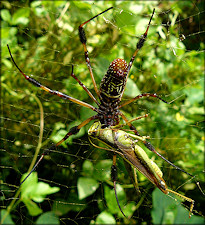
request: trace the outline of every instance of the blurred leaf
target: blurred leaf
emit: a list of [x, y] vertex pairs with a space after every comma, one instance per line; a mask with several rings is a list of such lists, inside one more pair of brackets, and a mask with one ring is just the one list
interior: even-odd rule
[[38, 225], [45, 224], [53, 224], [57, 225], [60, 224], [59, 218], [52, 212], [48, 212], [44, 213], [40, 216], [38, 218], [36, 222], [37, 225], [40, 224]]
[[92, 178], [80, 177], [77, 182], [78, 195], [80, 200], [85, 198], [91, 195], [96, 191], [99, 186], [99, 184], [96, 180]]
[[36, 216], [42, 213], [44, 211], [38, 207], [38, 205], [31, 200], [27, 198], [23, 198], [25, 199], [22, 199], [22, 202], [26, 205], [27, 209], [28, 210], [30, 215], [32, 216]]
[[[122, 217], [124, 217], [123, 216], [120, 211], [116, 200], [114, 191], [113, 187], [111, 190], [107, 185], [104, 185], [104, 192], [106, 203], [108, 207], [110, 212], [113, 214], [117, 214]], [[120, 205], [122, 209], [123, 211], [125, 206], [126, 200], [126, 196], [124, 191], [122, 187], [118, 184], [117, 183], [116, 188], [117, 194]]]
[[193, 215], [190, 219], [189, 216], [189, 211], [184, 208], [180, 203], [181, 202], [176, 202], [168, 196], [162, 193], [159, 189], [155, 189], [152, 194], [153, 198], [153, 208], [151, 213], [154, 225], [155, 224], [203, 224], [204, 221], [202, 217], [196, 216]]
[[[23, 201], [29, 211], [30, 215], [35, 216], [40, 214], [41, 212], [42, 214], [42, 209], [39, 208], [36, 203], [35, 203], [32, 201], [40, 202], [44, 201], [45, 197], [50, 194], [58, 192], [61, 189], [58, 187], [51, 187], [47, 184], [43, 182], [38, 182], [38, 179], [36, 171], [30, 174], [30, 175], [24, 182], [21, 186], [21, 196], [20, 200]], [[21, 181], [28, 175], [26, 174], [24, 174], [21, 179]]]
[[101, 181], [105, 181], [110, 180], [111, 168], [113, 162], [111, 161], [113, 160], [102, 160], [98, 162], [94, 167], [95, 168], [94, 170], [93, 177], [97, 180]]
[[34, 190], [31, 194], [31, 198], [36, 202], [42, 202], [46, 196], [47, 195], [55, 193], [59, 191], [61, 189], [58, 187], [51, 187], [47, 184], [43, 182], [38, 182], [38, 183], [35, 188], [35, 192]]
[[28, 8], [21, 8], [23, 9], [19, 9], [13, 14], [12, 19], [12, 23], [13, 25], [20, 24], [27, 25], [29, 21], [28, 16], [29, 18], [30, 13], [30, 9]]
[[98, 215], [96, 219], [96, 223], [94, 224], [116, 224], [116, 220], [115, 219], [112, 215], [112, 214], [105, 211], [102, 212]]
[[93, 166], [92, 162], [88, 160], [85, 160], [82, 167], [83, 169], [83, 173], [87, 176], [92, 176], [93, 174], [94, 167]]
[[136, 84], [132, 79], [128, 78], [127, 81], [126, 88], [124, 93], [126, 96], [134, 98], [135, 97], [140, 94], [140, 92]]
[[198, 103], [202, 101], [203, 101], [204, 97], [204, 94], [203, 87], [200, 87], [196, 88], [191, 88], [187, 89], [184, 91], [187, 96], [188, 96], [186, 100], [187, 101], [192, 105], [196, 103]]
[[80, 1], [82, 2], [75, 1], [72, 3], [76, 4], [74, 5], [81, 9], [85, 9], [89, 10], [91, 7], [92, 6], [86, 3], [87, 2], [84, 2]]
[[[10, 214], [8, 214], [4, 221], [4, 223], [2, 225], [6, 224], [4, 225], [8, 224], [11, 225], [15, 224], [12, 219]], [[3, 209], [3, 210], [0, 211], [1, 219], [2, 219], [7, 212], [7, 211]]]
[[[81, 200], [80, 201], [76, 192], [72, 191], [69, 195], [66, 202], [69, 204], [64, 204], [64, 202], [57, 202], [53, 204], [52, 210], [56, 215], [61, 216], [65, 214], [70, 211], [78, 212], [84, 210], [82, 209], [86, 208], [86, 203], [85, 199]], [[74, 203], [76, 204], [73, 204]]]
[[11, 22], [11, 16], [10, 12], [6, 9], [2, 9], [1, 12], [1, 16], [4, 21]]

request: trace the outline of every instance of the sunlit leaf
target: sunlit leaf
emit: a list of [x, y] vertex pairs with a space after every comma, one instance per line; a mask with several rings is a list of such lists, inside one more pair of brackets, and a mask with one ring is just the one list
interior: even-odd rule
[[98, 215], [96, 219], [96, 223], [94, 224], [116, 224], [116, 221], [113, 215], [112, 214], [105, 211], [102, 212]]
[[78, 179], [77, 186], [79, 198], [80, 200], [85, 198], [91, 195], [96, 191], [99, 186], [99, 184], [95, 179], [91, 178], [83, 177], [81, 177]]

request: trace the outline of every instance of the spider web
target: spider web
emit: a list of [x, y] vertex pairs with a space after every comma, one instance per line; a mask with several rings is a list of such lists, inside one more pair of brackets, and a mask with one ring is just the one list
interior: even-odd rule
[[[167, 223], [171, 214], [172, 222], [187, 223], [189, 204], [180, 200], [176, 202], [170, 198], [171, 203], [159, 196], [163, 206], [154, 202], [156, 196], [154, 188], [142, 175], [138, 174], [141, 196], [137, 196], [122, 160], [118, 157], [119, 188], [118, 195], [121, 202], [125, 205], [129, 203], [134, 209], [125, 208], [125, 212], [131, 213], [132, 218], [129, 220], [113, 209], [112, 204], [115, 200], [112, 192], [113, 187], [110, 179], [111, 153], [94, 147], [88, 142], [87, 132], [92, 123], [89, 124], [76, 135], [45, 157], [37, 168], [38, 180], [58, 189], [52, 194], [45, 194], [43, 200], [37, 195], [34, 203], [43, 211], [37, 215], [31, 215], [25, 202], [17, 194], [21, 177], [28, 170], [42, 136], [42, 140], [39, 155], [54, 142], [58, 142], [71, 128], [95, 113], [80, 106], [43, 92], [26, 81], [14, 66], [10, 60], [6, 44], [10, 46], [14, 59], [23, 72], [49, 87], [94, 105], [88, 96], [70, 75], [72, 63], [77, 77], [94, 93], [93, 87], [85, 61], [83, 49], [78, 36], [78, 25], [111, 6], [115, 7], [86, 25], [87, 43], [90, 58], [97, 84], [99, 84], [111, 61], [119, 57], [129, 61], [134, 51], [139, 37], [144, 33], [153, 9], [156, 9], [145, 44], [138, 54], [132, 67], [123, 101], [142, 93], [156, 93], [172, 104], [168, 105], [155, 99], [141, 99], [123, 108], [123, 113], [130, 119], [149, 113], [149, 117], [133, 122], [141, 135], [150, 135], [153, 146], [165, 157], [196, 177], [202, 187], [204, 182], [203, 171], [203, 93], [204, 25], [204, 13], [202, 1], [162, 2], [91, 2], [72, 2], [48, 1], [23, 3], [23, 1], [10, 3], [5, 1], [2, 4], [2, 53], [1, 150], [1, 209], [5, 210], [14, 203], [6, 220], [8, 224], [42, 224], [43, 218], [50, 224], [49, 219], [58, 223], [80, 224], [111, 223], [136, 224], [144, 221], [158, 224], [156, 217]], [[157, 163], [164, 173], [164, 178], [170, 188], [195, 200], [194, 216], [189, 220], [193, 223], [202, 223], [204, 216], [202, 210], [204, 196], [196, 186], [195, 180], [176, 170], [161, 159], [149, 152], [147, 154]], [[80, 195], [88, 190], [81, 183], [93, 183], [93, 192], [84, 198]], [[183, 219], [179, 222], [176, 217], [172, 218], [175, 211], [179, 212], [182, 204], [186, 214], [179, 214]], [[160, 207], [166, 207], [166, 212], [160, 217]], [[124, 186], [124, 192], [119, 190]]]

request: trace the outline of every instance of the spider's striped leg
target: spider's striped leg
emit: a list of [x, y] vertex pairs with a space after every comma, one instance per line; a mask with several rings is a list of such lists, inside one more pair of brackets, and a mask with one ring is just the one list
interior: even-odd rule
[[119, 201], [117, 195], [116, 187], [117, 173], [116, 159], [117, 157], [115, 153], [114, 152], [113, 159], [113, 164], [111, 168], [111, 178], [113, 182], [115, 194], [116, 199], [118, 206], [120, 210], [123, 215], [124, 216], [126, 217], [120, 206]]
[[[159, 153], [155, 150], [154, 145], [153, 147], [151, 143], [146, 141], [145, 139], [143, 142], [146, 148], [158, 155], [158, 156], [164, 160], [175, 168], [188, 175], [192, 177], [194, 177], [193, 175], [187, 172], [175, 165], [171, 162], [165, 158]], [[120, 114], [122, 118], [130, 128], [136, 135], [141, 136], [137, 130], [136, 130], [135, 126], [130, 123], [130, 122], [120, 110]]]
[[145, 41], [146, 41], [147, 36], [151, 21], [153, 17], [155, 10], [155, 9], [154, 7], [152, 15], [148, 24], [147, 28], [145, 32], [142, 36], [138, 42], [136, 46], [137, 47], [129, 63], [128, 68], [128, 75], [129, 73], [129, 72], [132, 66], [134, 60], [136, 56], [139, 51], [143, 46]]
[[157, 98], [167, 104], [168, 104], [170, 103], [161, 98], [155, 93], [153, 94], [148, 93], [145, 93], [138, 95], [135, 97], [127, 101], [118, 107], [120, 108], [124, 107], [124, 106], [129, 104], [138, 99], [144, 97], [152, 97]]
[[25, 75], [15, 62], [10, 50], [8, 43], [7, 45], [8, 49], [12, 60], [14, 64], [21, 74], [31, 83], [37, 87], [38, 87], [51, 94], [56, 95], [64, 99], [69, 100], [76, 103], [80, 105], [88, 108], [94, 111], [98, 112], [98, 109], [89, 104], [72, 97], [55, 90], [53, 90], [43, 85], [36, 80], [32, 78], [27, 75]]
[[89, 70], [90, 74], [94, 87], [95, 91], [98, 96], [100, 95], [99, 92], [98, 88], [97, 87], [96, 81], [95, 81], [92, 69], [90, 62], [90, 61], [87, 48], [86, 45], [86, 43], [87, 41], [85, 32], [83, 28], [84, 25], [100, 15], [104, 13], [113, 8], [114, 7], [111, 7], [107, 9], [93, 17], [87, 21], [81, 24], [78, 29], [79, 29], [79, 34], [80, 40], [83, 45], [85, 55], [85, 59], [87, 64], [87, 66]]
[[87, 93], [94, 102], [99, 106], [100, 104], [88, 89], [75, 75], [74, 72], [74, 67], [72, 64], [72, 71], [71, 75], [79, 84]]
[[62, 140], [61, 140], [56, 144], [51, 145], [48, 149], [44, 150], [44, 151], [40, 157], [39, 159], [31, 170], [28, 174], [20, 184], [20, 185], [25, 182], [25, 181], [36, 168], [42, 160], [44, 157], [44, 156], [49, 154], [51, 150], [53, 150], [69, 138], [70, 136], [78, 133], [82, 127], [83, 127], [91, 121], [97, 119], [98, 119], [98, 115], [95, 115], [87, 119], [81, 123], [77, 126], [72, 127], [69, 131], [64, 137]]
[[124, 114], [120, 111], [120, 113], [119, 114], [126, 123], [130, 128], [132, 131], [133, 129], [133, 131], [137, 136], [141, 136], [139, 133], [136, 129], [134, 125], [132, 125], [130, 121], [126, 118]]

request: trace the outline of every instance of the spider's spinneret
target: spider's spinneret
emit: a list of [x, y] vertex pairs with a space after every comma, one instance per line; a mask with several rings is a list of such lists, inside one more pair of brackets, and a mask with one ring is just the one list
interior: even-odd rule
[[100, 95], [103, 99], [105, 96], [112, 99], [116, 99], [121, 97], [124, 91], [124, 90], [126, 83], [128, 71], [128, 66], [125, 60], [123, 59], [118, 59], [120, 58], [116, 59], [110, 64], [110, 65], [107, 72], [106, 73], [103, 78], [100, 85]]

